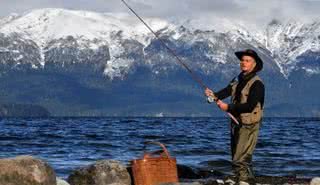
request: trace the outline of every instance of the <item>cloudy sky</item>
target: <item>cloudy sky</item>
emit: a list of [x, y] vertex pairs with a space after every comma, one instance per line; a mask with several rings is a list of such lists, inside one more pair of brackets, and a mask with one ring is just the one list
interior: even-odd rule
[[[233, 19], [239, 19], [251, 21], [255, 23], [264, 23], [269, 21], [273, 18], [284, 19], [300, 17], [299, 18], [307, 20], [311, 20], [320, 17], [320, 0], [237, 0], [126, 0], [137, 12], [143, 16], [153, 16], [166, 18], [196, 18], [198, 17], [210, 19], [211, 16], [220, 16]], [[86, 10], [102, 12], [128, 12], [121, 2], [121, 0], [0, 0], [0, 16], [5, 16], [14, 12], [19, 14], [33, 9], [44, 8], [64, 8], [78, 10]]]

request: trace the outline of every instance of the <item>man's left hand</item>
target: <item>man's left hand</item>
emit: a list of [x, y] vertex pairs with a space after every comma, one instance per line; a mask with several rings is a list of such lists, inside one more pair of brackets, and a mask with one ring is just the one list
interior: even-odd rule
[[228, 109], [228, 104], [227, 104], [220, 100], [219, 99], [216, 103], [219, 108], [224, 111], [227, 111]]

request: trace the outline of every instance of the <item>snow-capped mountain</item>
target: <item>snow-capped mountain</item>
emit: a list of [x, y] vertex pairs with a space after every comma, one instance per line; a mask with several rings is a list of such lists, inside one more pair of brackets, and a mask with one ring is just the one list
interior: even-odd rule
[[[9, 52], [15, 56], [11, 58], [10, 62], [16, 61], [16, 64], [27, 63], [32, 63], [33, 67], [43, 67], [47, 61], [46, 54], [55, 48], [61, 48], [66, 47], [66, 43], [61, 43], [61, 41], [69, 41], [72, 37], [76, 43], [75, 47], [79, 50], [88, 50], [95, 51], [104, 46], [108, 47], [109, 56], [106, 69], [107, 71], [115, 59], [123, 55], [125, 49], [121, 42], [125, 40], [133, 40], [139, 43], [145, 48], [150, 44], [154, 37], [136, 17], [128, 14], [106, 14], [84, 11], [79, 11], [60, 9], [39, 9], [21, 15], [13, 14], [0, 20], [1, 25], [0, 31], [3, 35], [4, 40], [9, 39], [10, 44], [0, 46], [1, 51]], [[320, 22], [316, 22], [307, 24], [295, 21], [291, 21], [284, 23], [274, 20], [268, 25], [262, 28], [258, 28], [245, 22], [241, 23], [235, 23], [230, 20], [223, 18], [219, 18], [207, 20], [189, 20], [172, 23], [168, 21], [157, 18], [145, 18], [149, 25], [162, 36], [166, 36], [173, 42], [178, 42], [182, 41], [191, 45], [198, 42], [207, 42], [209, 46], [206, 56], [211, 62], [226, 63], [228, 59], [228, 49], [237, 50], [240, 42], [245, 42], [255, 48], [262, 48], [261, 52], [273, 59], [285, 77], [289, 76], [291, 71], [296, 69], [299, 57], [309, 51], [318, 52], [319, 48]], [[25, 55], [29, 53], [14, 46], [15, 42], [21, 44], [22, 40], [38, 50], [37, 57], [33, 58], [32, 62], [28, 61], [20, 62], [24, 58], [30, 61], [30, 57]], [[119, 61], [114, 63], [114, 68], [131, 66], [123, 58], [122, 66]], [[314, 68], [302, 67], [307, 71], [318, 74], [320, 72], [319, 68]], [[104, 73], [113, 77], [114, 74], [109, 70]], [[79, 57], [74, 62], [82, 61]], [[209, 50], [214, 48], [216, 51]], [[201, 70], [209, 70], [205, 68]]]
[[[78, 11], [59, 9], [46, 9], [42, 9], [34, 10], [19, 17], [15, 14], [5, 18], [6, 22], [11, 24], [4, 24], [1, 28], [1, 32], [5, 34], [9, 34], [14, 32], [19, 33], [27, 37], [32, 39], [41, 46], [53, 40], [64, 38], [68, 36], [72, 36], [76, 38], [83, 38], [89, 40], [99, 39], [109, 41], [111, 41], [110, 34], [116, 32], [123, 31], [122, 35], [126, 38], [134, 38], [150, 34], [136, 19], [125, 14], [103, 14], [85, 11]], [[157, 30], [168, 27], [169, 25], [166, 21], [158, 19], [147, 19], [151, 26]]]
[[[124, 50], [120, 42], [127, 39], [134, 40], [146, 46], [152, 38], [151, 35], [139, 21], [129, 15], [119, 14], [114, 15], [108, 14], [102, 14], [84, 11], [75, 11], [59, 9], [42, 9], [32, 11], [21, 16], [16, 15], [12, 15], [1, 20], [0, 34], [2, 34], [2, 39], [5, 43], [0, 47], [0, 51], [14, 55], [6, 61], [2, 59], [1, 63], [10, 62], [14, 62], [18, 65], [22, 63], [30, 63], [34, 68], [43, 67], [50, 57], [51, 62], [56, 62], [56, 60], [52, 61], [52, 57], [48, 56], [51, 51], [66, 48], [61, 52], [65, 53], [68, 47], [73, 47], [76, 51], [73, 55], [77, 55], [85, 50], [95, 52], [102, 48], [108, 48], [106, 51], [110, 57], [104, 59], [105, 62], [109, 61], [106, 66], [106, 70], [110, 68], [110, 62], [122, 55]], [[156, 30], [162, 30], [160, 29], [170, 30], [172, 25], [161, 19], [154, 18], [152, 19], [146, 19], [151, 26]], [[23, 45], [21, 42], [37, 49], [37, 56], [30, 56], [30, 53], [21, 48], [16, 45], [18, 43], [19, 46]], [[72, 62], [88, 61], [88, 57], [80, 58], [82, 56], [74, 56], [75, 59]], [[107, 71], [104, 73], [111, 76], [115, 75], [111, 72]], [[114, 67], [119, 66], [119, 61], [116, 61]], [[128, 66], [127, 62], [123, 62], [123, 66]], [[65, 61], [59, 59], [63, 66]], [[88, 53], [83, 54], [88, 56]]]
[[5, 24], [10, 22], [14, 20], [15, 19], [19, 18], [21, 16], [17, 15], [19, 14], [14, 13], [10, 14], [10, 15], [5, 17], [1, 19], [0, 20], [0, 24], [1, 26], [5, 25]]
[[[55, 48], [61, 48], [66, 47], [66, 44], [61, 42], [73, 38], [76, 43], [75, 47], [79, 50], [89, 50], [94, 51], [104, 46], [108, 46], [110, 58], [107, 58], [108, 63], [106, 69], [109, 69], [113, 60], [123, 55], [125, 49], [121, 43], [124, 40], [133, 40], [143, 45], [144, 48], [148, 46], [154, 37], [144, 25], [132, 15], [124, 14], [106, 14], [84, 11], [79, 11], [59, 9], [39, 9], [20, 15], [13, 14], [1, 20], [0, 32], [6, 40], [11, 37], [12, 41], [11, 45], [5, 45], [1, 46], [1, 50], [17, 54], [12, 59], [18, 63], [25, 57], [29, 60], [27, 55], [12, 45], [22, 40], [38, 49], [38, 58], [34, 58], [32, 62], [28, 61], [35, 67], [43, 67], [46, 62], [46, 53]], [[224, 18], [219, 20], [219, 18], [207, 20], [190, 20], [172, 23], [158, 18], [146, 18], [146, 20], [151, 27], [174, 42], [178, 42], [182, 41], [191, 45], [198, 42], [208, 42], [209, 48], [206, 54], [209, 60], [220, 63], [227, 63], [228, 48], [236, 50], [239, 43], [245, 42], [256, 48], [263, 48], [262, 52], [274, 59], [284, 76], [288, 77], [291, 71], [295, 69], [299, 57], [308, 51], [316, 52], [320, 49], [318, 38], [320, 31], [320, 22], [315, 22], [311, 24], [307, 24], [291, 21], [284, 23], [274, 20], [264, 28], [256, 28], [252, 25], [250, 26], [246, 23], [235, 23], [230, 20]], [[115, 69], [119, 66], [126, 67], [131, 66], [122, 59], [124, 65], [119, 65], [119, 61], [114, 63]], [[113, 76], [112, 72], [106, 71], [105, 74]], [[318, 69], [312, 69], [313, 73], [318, 73]], [[309, 67], [304, 67], [305, 71], [310, 71]], [[74, 62], [82, 61], [78, 57]], [[217, 51], [209, 51], [214, 48]], [[222, 43], [221, 40], [227, 40]]]
[[[285, 76], [289, 76], [292, 71], [297, 69], [297, 66], [300, 61], [299, 57], [310, 52], [319, 52], [320, 48], [320, 21], [311, 23], [306, 23], [298, 22], [293, 20], [283, 23], [274, 19], [268, 26], [266, 30], [266, 47], [271, 53], [277, 63], [280, 67], [282, 72]], [[319, 74], [320, 70], [319, 65], [315, 68], [311, 68], [308, 66], [303, 67], [303, 69], [310, 72]]]
[[[85, 99], [93, 93], [95, 97], [115, 97], [114, 91], [118, 92], [119, 99], [139, 104], [145, 101], [146, 106], [151, 106], [153, 102], [149, 98], [137, 101], [144, 93], [142, 89], [154, 88], [152, 97], [174, 99], [185, 96], [194, 96], [193, 88], [187, 74], [175, 60], [172, 56], [137, 18], [129, 14], [115, 14], [59, 9], [41, 9], [28, 12], [22, 15], [13, 14], [0, 20], [0, 76], [3, 81], [9, 81], [1, 88], [8, 92], [12, 93], [13, 87], [9, 82], [14, 79], [18, 85], [21, 81], [16, 78], [9, 78], [10, 74], [19, 74], [42, 88], [35, 92], [41, 92], [41, 95], [34, 93], [35, 89], [31, 88], [29, 94], [21, 97], [16, 92], [4, 99], [18, 100], [22, 99], [30, 103], [29, 95], [42, 105], [49, 104], [54, 109], [65, 106], [66, 94], [59, 94], [71, 88], [75, 91], [69, 95], [74, 99], [80, 90], [84, 93], [78, 101], [83, 103], [83, 110], [87, 103], [93, 106], [91, 101]], [[277, 109], [283, 109], [281, 105], [292, 107], [298, 88], [312, 91], [319, 86], [308, 85], [319, 78], [320, 70], [319, 56], [320, 52], [320, 20], [309, 23], [292, 20], [283, 22], [273, 19], [269, 24], [262, 27], [244, 22], [238, 22], [218, 17], [209, 20], [205, 19], [172, 21], [158, 18], [145, 18], [146, 22], [152, 27], [165, 43], [171, 48], [200, 76], [211, 84], [224, 84], [238, 73], [238, 59], [234, 56], [234, 52], [246, 48], [254, 48], [264, 60], [264, 69], [262, 75], [272, 91], [268, 96], [272, 97], [272, 102], [269, 107], [278, 105]], [[168, 86], [168, 82], [176, 82], [179, 86], [169, 86], [166, 93], [156, 94], [165, 82]], [[117, 105], [116, 98], [110, 99], [105, 99], [113, 108]], [[292, 93], [292, 100], [281, 99], [282, 94]], [[130, 88], [132, 97], [127, 99], [122, 96]], [[94, 103], [104, 108], [100, 100]], [[153, 80], [151, 84], [145, 83], [146, 79]], [[302, 79], [311, 80], [311, 83], [304, 83]], [[48, 82], [56, 85], [49, 89]], [[313, 103], [312, 95], [307, 102]], [[38, 78], [46, 83], [37, 83]], [[166, 115], [171, 115], [165, 110], [161, 110]], [[96, 79], [95, 75], [103, 77], [102, 83], [100, 77]], [[320, 111], [316, 111], [313, 115], [317, 115]], [[73, 105], [73, 101], [67, 105]], [[130, 110], [120, 110], [126, 112]]]

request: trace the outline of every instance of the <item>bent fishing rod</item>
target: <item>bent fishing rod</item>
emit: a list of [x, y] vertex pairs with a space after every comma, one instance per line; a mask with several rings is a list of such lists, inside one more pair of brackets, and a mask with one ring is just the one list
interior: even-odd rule
[[[167, 50], [175, 57], [176, 61], [184, 67], [190, 74], [193, 79], [204, 89], [208, 88], [201, 80], [197, 75], [193, 73], [193, 72], [180, 58], [162, 39], [159, 36], [141, 17], [127, 4], [125, 0], [121, 0], [124, 5], [148, 28], [148, 30], [154, 34], [154, 35]], [[219, 100], [215, 94], [212, 94], [214, 95], [208, 97], [208, 102], [211, 103], [215, 101], [216, 102]], [[237, 124], [239, 124], [238, 120], [234, 117], [231, 113], [227, 112], [228, 116]]]

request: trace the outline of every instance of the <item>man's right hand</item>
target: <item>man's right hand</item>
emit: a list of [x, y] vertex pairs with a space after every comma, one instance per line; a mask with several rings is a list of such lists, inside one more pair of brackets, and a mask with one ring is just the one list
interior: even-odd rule
[[214, 96], [214, 94], [212, 90], [208, 88], [205, 89], [205, 94], [207, 97]]

